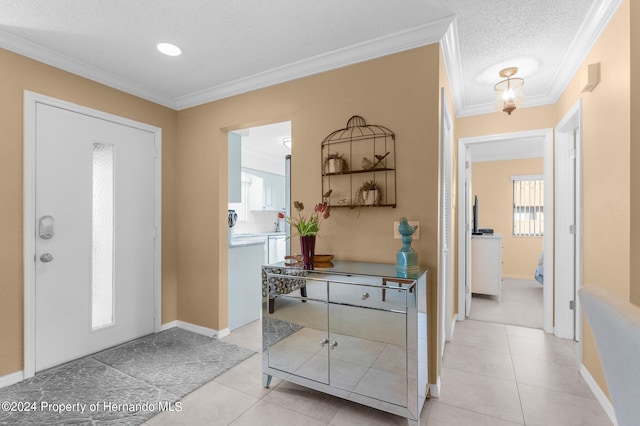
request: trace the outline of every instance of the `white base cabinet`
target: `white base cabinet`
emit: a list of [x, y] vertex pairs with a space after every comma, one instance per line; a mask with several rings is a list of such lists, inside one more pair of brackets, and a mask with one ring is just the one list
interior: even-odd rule
[[483, 235], [473, 235], [471, 239], [472, 245], [472, 266], [471, 289], [472, 293], [497, 296], [498, 303], [502, 303], [502, 236], [499, 234], [487, 234]]
[[243, 245], [230, 245], [228, 253], [228, 326], [229, 330], [234, 330], [260, 318], [261, 309], [260, 306], [261, 300], [257, 293], [255, 283], [256, 277], [260, 276], [260, 266], [263, 262], [264, 258], [264, 243], [251, 243]]
[[426, 288], [428, 270], [424, 269], [411, 278], [397, 276], [395, 265], [349, 262], [333, 262], [334, 267], [310, 270], [289, 267], [281, 262], [263, 266], [263, 385], [268, 388], [272, 376], [407, 418], [408, 425], [419, 425], [419, 419], [429, 386], [428, 380]]

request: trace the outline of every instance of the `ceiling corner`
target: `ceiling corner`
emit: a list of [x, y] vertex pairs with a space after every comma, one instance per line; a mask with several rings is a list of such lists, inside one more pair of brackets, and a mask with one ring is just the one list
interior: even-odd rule
[[176, 103], [173, 98], [149, 89], [143, 86], [105, 71], [61, 53], [34, 43], [30, 41], [1, 30], [0, 31], [0, 47], [7, 50], [51, 66], [74, 74], [127, 93], [172, 109], [176, 109]]
[[549, 103], [556, 103], [589, 54], [618, 9], [622, 4], [624, 0], [596, 0], [589, 10], [586, 17], [578, 31], [575, 38], [568, 49], [568, 53], [564, 58], [553, 81], [548, 94]]

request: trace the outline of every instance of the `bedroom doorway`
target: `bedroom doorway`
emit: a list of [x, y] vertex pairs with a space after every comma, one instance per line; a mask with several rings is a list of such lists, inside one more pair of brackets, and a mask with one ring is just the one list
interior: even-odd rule
[[555, 197], [555, 265], [563, 265], [555, 270], [556, 283], [564, 283], [557, 288], [555, 295], [555, 336], [581, 341], [581, 320], [580, 301], [577, 294], [582, 282], [582, 127], [582, 106], [580, 98], [555, 128], [555, 174], [556, 178]]
[[[474, 299], [468, 296], [474, 293], [471, 267], [473, 260], [472, 252], [473, 204], [472, 196], [475, 192], [472, 179], [472, 166], [474, 162], [507, 160], [537, 157], [544, 159], [543, 172], [541, 178], [546, 188], [553, 188], [553, 129], [540, 129], [540, 130], [458, 139], [458, 182], [470, 190], [458, 192], [458, 202], [461, 207], [458, 211], [458, 229], [465, 230], [458, 233], [458, 274], [459, 278], [458, 299], [458, 320], [464, 320], [471, 309], [470, 302]], [[535, 259], [527, 278], [526, 283], [532, 293], [542, 293], [542, 312], [540, 326], [547, 333], [553, 333], [553, 275], [548, 274], [544, 276], [541, 292], [540, 285], [533, 280], [536, 264]], [[553, 214], [548, 214], [544, 225], [543, 250], [547, 254], [544, 267], [548, 270], [553, 270]], [[544, 192], [544, 209], [553, 213], [553, 190]], [[487, 223], [480, 219], [480, 227], [491, 227], [492, 223]], [[508, 281], [503, 288], [522, 283]], [[508, 225], [503, 234], [512, 234]], [[496, 297], [492, 296], [491, 302], [497, 305]], [[504, 213], [510, 214], [508, 203]], [[512, 223], [508, 216], [505, 220]], [[482, 209], [478, 214], [482, 218]], [[516, 308], [514, 315], [519, 313]]]

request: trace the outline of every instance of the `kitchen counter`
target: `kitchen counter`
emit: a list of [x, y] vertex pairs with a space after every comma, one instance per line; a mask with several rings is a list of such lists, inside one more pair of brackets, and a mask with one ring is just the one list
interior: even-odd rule
[[284, 259], [286, 248], [286, 236], [285, 232], [263, 232], [261, 233], [252, 233], [232, 234], [229, 243], [229, 248], [245, 247], [251, 245], [264, 245], [265, 255], [265, 263], [270, 263]]
[[246, 239], [234, 240], [232, 239], [229, 243], [229, 248], [247, 247], [248, 246], [255, 245], [259, 245], [263, 246], [266, 242], [266, 240], [265, 239], [259, 240], [252, 240]]

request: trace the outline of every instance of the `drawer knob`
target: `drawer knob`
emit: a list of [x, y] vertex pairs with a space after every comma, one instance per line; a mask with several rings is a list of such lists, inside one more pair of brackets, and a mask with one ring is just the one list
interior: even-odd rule
[[369, 293], [366, 292], [361, 295], [361, 300], [365, 300], [369, 298]]
[[338, 346], [338, 342], [336, 341], [333, 342], [329, 344], [329, 348], [332, 350], [336, 347]]
[[320, 347], [324, 347], [325, 345], [329, 343], [329, 339], [327, 338], [326, 338], [320, 342]]

